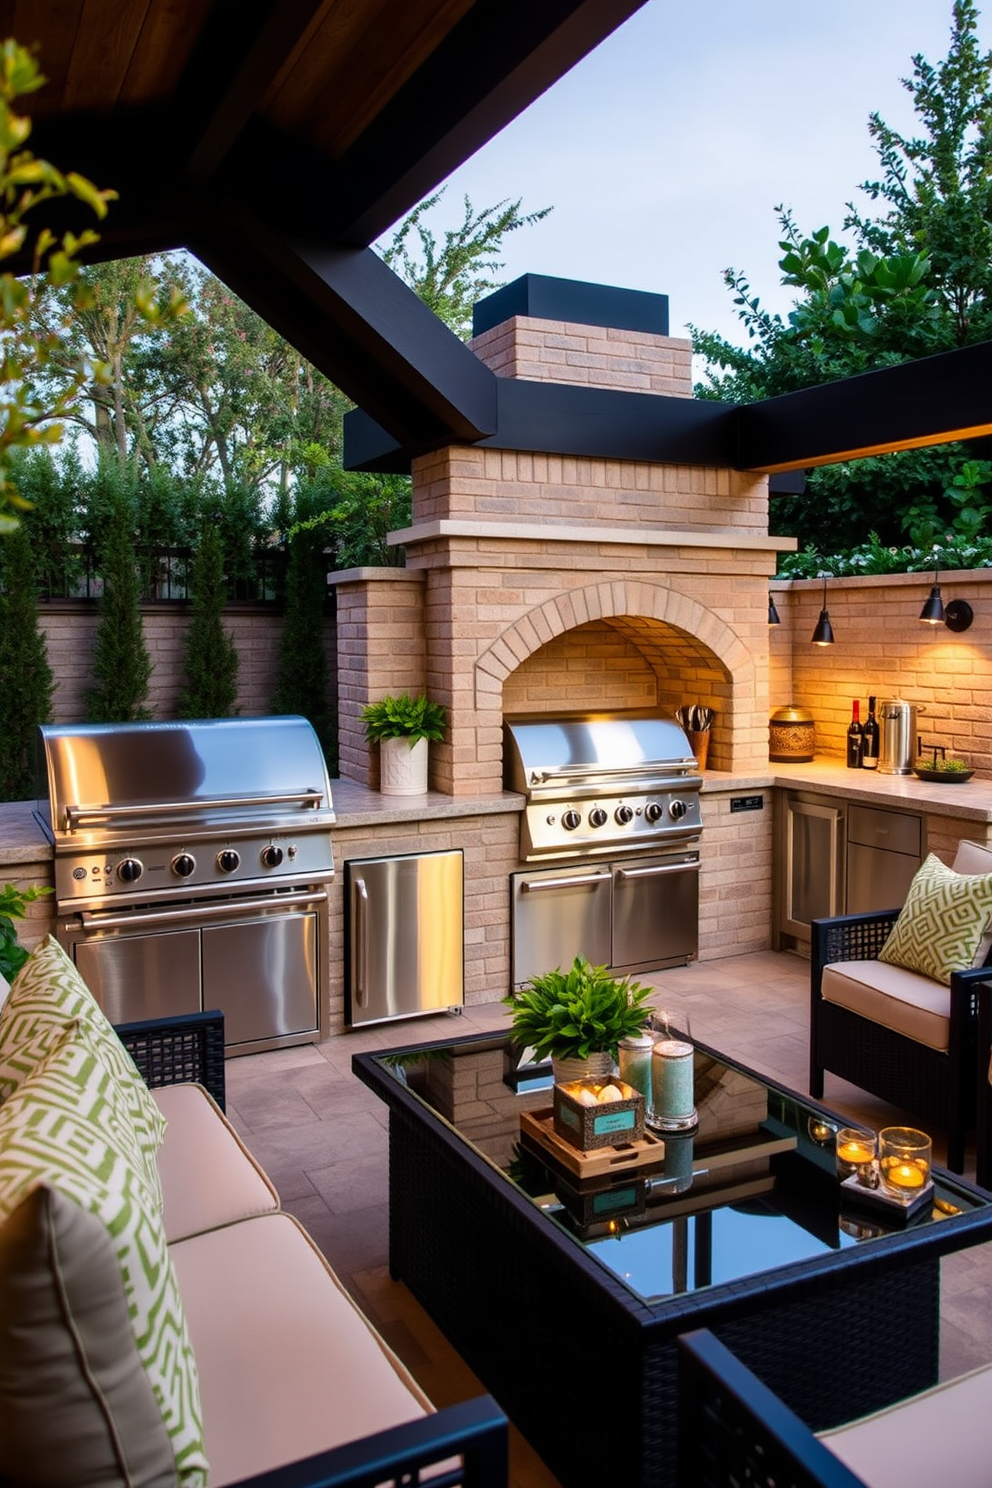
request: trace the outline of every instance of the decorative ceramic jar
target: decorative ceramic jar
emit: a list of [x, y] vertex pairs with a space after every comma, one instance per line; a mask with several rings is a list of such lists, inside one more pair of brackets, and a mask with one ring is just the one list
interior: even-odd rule
[[412, 746], [408, 737], [380, 739], [380, 791], [383, 795], [406, 796], [426, 794], [428, 787], [428, 741], [425, 737], [418, 740]]
[[771, 713], [769, 729], [769, 760], [773, 762], [794, 763], [811, 762], [814, 757], [815, 735], [815, 722], [812, 714], [798, 705], [790, 704]]

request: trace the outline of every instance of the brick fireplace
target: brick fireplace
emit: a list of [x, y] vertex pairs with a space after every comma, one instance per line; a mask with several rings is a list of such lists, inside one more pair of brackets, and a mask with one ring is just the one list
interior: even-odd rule
[[[431, 788], [455, 796], [489, 793], [502, 787], [502, 714], [598, 707], [618, 708], [699, 702], [716, 710], [708, 766], [718, 770], [766, 769], [769, 707], [767, 597], [778, 549], [793, 544], [767, 536], [767, 477], [727, 469], [481, 447], [448, 447], [413, 462], [413, 526], [392, 538], [406, 547], [405, 570], [356, 570], [337, 575], [341, 775], [375, 787], [377, 769], [357, 718], [362, 705], [388, 691], [425, 690], [449, 709], [448, 739], [433, 749]], [[475, 338], [472, 350], [499, 376], [692, 398], [690, 342], [654, 332], [516, 315]]]

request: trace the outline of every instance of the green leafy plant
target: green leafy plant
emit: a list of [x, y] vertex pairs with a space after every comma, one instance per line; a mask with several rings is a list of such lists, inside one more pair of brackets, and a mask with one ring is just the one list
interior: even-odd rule
[[152, 672], [152, 662], [145, 642], [138, 593], [137, 566], [133, 537], [133, 512], [129, 501], [122, 497], [114, 503], [101, 560], [105, 587], [100, 600], [93, 669], [94, 684], [86, 693], [87, 720], [94, 722], [130, 722], [150, 719], [151, 714], [145, 705]]
[[421, 738], [436, 742], [442, 741], [446, 724], [446, 713], [443, 706], [430, 700], [424, 695], [413, 697], [405, 693], [397, 697], [387, 695], [382, 699], [367, 705], [360, 713], [360, 718], [365, 727], [366, 738], [371, 742], [394, 738], [409, 738], [411, 749]]
[[226, 596], [222, 534], [215, 524], [208, 520], [204, 524], [192, 570], [192, 617], [185, 644], [185, 667], [186, 683], [178, 699], [177, 714], [179, 718], [217, 718], [234, 716], [237, 712], [237, 686], [239, 656], [231, 634], [223, 625], [223, 612]]
[[580, 954], [565, 973], [559, 968], [532, 978], [521, 991], [502, 999], [512, 1010], [513, 1037], [526, 1047], [532, 1047], [537, 1058], [586, 1058], [591, 1053], [607, 1051], [616, 1059], [620, 1039], [642, 1033], [652, 1009], [644, 1004], [652, 990], [627, 978], [614, 977], [605, 966], [594, 966]]
[[27, 904], [54, 892], [53, 887], [36, 885], [22, 890], [8, 883], [0, 891], [0, 975], [11, 982], [28, 957], [29, 952], [18, 944], [14, 919], [24, 919]]

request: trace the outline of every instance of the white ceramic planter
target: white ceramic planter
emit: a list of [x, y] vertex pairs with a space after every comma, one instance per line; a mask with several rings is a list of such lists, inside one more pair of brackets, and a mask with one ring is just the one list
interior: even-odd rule
[[408, 738], [389, 738], [380, 741], [380, 791], [382, 795], [409, 796], [426, 794], [428, 787], [428, 741], [420, 738], [411, 748]]
[[592, 1053], [584, 1059], [577, 1057], [552, 1057], [553, 1078], [556, 1084], [565, 1084], [584, 1078], [605, 1080], [613, 1073], [614, 1063], [610, 1052], [597, 1051]]

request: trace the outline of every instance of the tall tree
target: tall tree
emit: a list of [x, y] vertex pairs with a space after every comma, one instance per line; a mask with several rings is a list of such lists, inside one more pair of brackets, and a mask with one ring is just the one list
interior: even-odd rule
[[186, 638], [184, 659], [185, 685], [178, 700], [177, 715], [181, 718], [218, 718], [232, 716], [237, 712], [237, 685], [239, 657], [232, 635], [223, 625], [223, 611], [227, 596], [222, 533], [213, 520], [204, 521], [192, 570], [192, 615]]
[[[912, 76], [904, 81], [921, 127], [918, 135], [901, 135], [873, 113], [868, 127], [880, 160], [880, 175], [862, 186], [869, 199], [885, 208], [876, 215], [849, 205], [843, 226], [853, 237], [853, 247], [836, 242], [827, 226], [804, 236], [788, 212], [779, 207], [781, 282], [797, 291], [794, 307], [785, 318], [765, 310], [743, 273], [729, 268], [724, 275], [749, 340], [746, 349], [693, 327], [693, 349], [709, 363], [698, 395], [748, 402], [992, 337], [992, 53], [980, 50], [973, 0], [954, 0], [948, 56], [936, 66], [915, 55]], [[976, 464], [972, 450], [954, 444], [826, 467], [811, 473], [805, 498], [772, 500], [773, 527], [807, 542], [831, 542], [835, 548], [862, 542], [871, 526], [886, 541], [934, 542], [947, 530], [963, 534], [973, 522]], [[957, 499], [967, 485], [969, 502]]]
[[29, 538], [23, 525], [10, 532], [0, 548], [0, 695], [3, 701], [3, 723], [0, 729], [0, 801], [24, 801], [35, 794], [34, 762], [37, 725], [49, 721], [55, 682], [48, 660], [45, 639], [38, 623], [34, 566]]
[[151, 713], [145, 706], [151, 674], [151, 661], [144, 638], [139, 599], [132, 504], [124, 494], [119, 493], [113, 504], [102, 554], [101, 569], [104, 581], [104, 591], [100, 599], [93, 668], [94, 684], [86, 696], [87, 720], [94, 722], [131, 722], [151, 718]]

